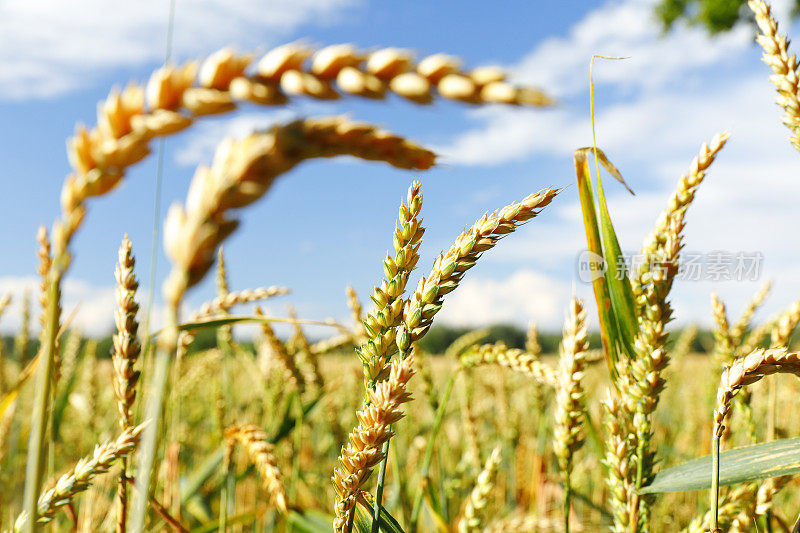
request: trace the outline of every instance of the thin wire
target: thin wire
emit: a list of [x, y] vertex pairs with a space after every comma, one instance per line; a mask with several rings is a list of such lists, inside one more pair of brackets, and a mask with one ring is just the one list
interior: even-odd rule
[[[155, 297], [155, 283], [157, 271], [158, 245], [160, 238], [160, 230], [163, 165], [165, 140], [163, 136], [158, 139], [156, 176], [155, 183], [154, 206], [150, 268], [149, 278], [148, 301], [144, 325], [145, 339], [149, 339], [149, 331], [151, 315]], [[170, 1], [164, 65], [168, 64], [172, 54], [172, 45], [174, 29], [175, 7], [175, 0]]]

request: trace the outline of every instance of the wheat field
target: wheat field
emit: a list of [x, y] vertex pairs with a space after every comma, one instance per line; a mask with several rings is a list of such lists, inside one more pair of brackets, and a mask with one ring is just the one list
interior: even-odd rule
[[[375, 258], [375, 289], [367, 296], [342, 287], [351, 318], [346, 322], [270, 314], [260, 307], [274, 299], [291, 302], [290, 286], [230, 287], [237, 265], [226, 263], [223, 244], [239, 227], [248, 207], [266, 196], [278, 178], [309, 159], [346, 156], [421, 173], [439, 163], [435, 152], [404, 136], [345, 116], [302, 118], [220, 143], [210, 164], [197, 167], [183, 202], [172, 204], [163, 222], [163, 245], [171, 266], [162, 288], [164, 322], [149, 336], [136, 253], [147, 245], [120, 235], [110, 355], [74, 326], [61, 298], [77, 231], [93, 221], [87, 209], [125, 180], [128, 168], [149, 157], [157, 141], [245, 105], [280, 107], [293, 100], [386, 99], [392, 94], [415, 106], [445, 98], [474, 106], [545, 107], [557, 104], [544, 90], [511, 84], [500, 67], [464, 68], [465, 61], [439, 53], [418, 59], [398, 47], [365, 51], [348, 44], [317, 48], [291, 43], [257, 56], [224, 48], [199, 61], [161, 67], [147, 81], [112, 90], [99, 106], [96, 126], [78, 125], [67, 146], [71, 170], [60, 193], [61, 213], [37, 234], [39, 293], [23, 303], [0, 294], [0, 318], [13, 305], [22, 305], [24, 320], [12, 344], [0, 343], [0, 526], [7, 531], [242, 531], [315, 532], [712, 531], [798, 531], [797, 445], [800, 357], [789, 345], [800, 316], [800, 300], [772, 318], [757, 323], [752, 318], [771, 292], [768, 283], [737, 316], [713, 293], [714, 346], [707, 355], [691, 351], [696, 329], [673, 332], [670, 292], [680, 267], [686, 213], [730, 138], [724, 131], [701, 144], [642, 245], [643, 264], [618, 273], [619, 246], [600, 180], [600, 166], [624, 185], [620, 172], [597, 146], [575, 149], [574, 162], [588, 250], [604, 260], [609, 271], [591, 281], [598, 310], [576, 297], [563, 303], [565, 320], [558, 350], [544, 354], [534, 323], [522, 348], [487, 341], [488, 330], [468, 331], [441, 353], [427, 353], [424, 342], [446, 300], [483, 255], [550, 211], [564, 189], [551, 186], [505, 202], [471, 221], [437, 257], [421, 257], [425, 228], [424, 184], [410, 179], [385, 258]], [[800, 85], [796, 61], [764, 0], [749, 0], [792, 145], [800, 151]], [[208, 276], [216, 278], [216, 298], [187, 314], [186, 296]], [[314, 339], [308, 328], [322, 325], [334, 334]], [[39, 319], [41, 335], [31, 339], [31, 322]], [[241, 332], [246, 323], [257, 332], [252, 339]], [[590, 344], [590, 332], [599, 332], [600, 344]], [[200, 336], [213, 341], [200, 348]]]

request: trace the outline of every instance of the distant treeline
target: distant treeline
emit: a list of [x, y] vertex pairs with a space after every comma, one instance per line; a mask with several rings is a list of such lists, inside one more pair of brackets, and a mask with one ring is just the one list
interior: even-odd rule
[[[455, 339], [474, 328], [457, 328], [445, 326], [434, 326], [420, 344], [423, 349], [430, 353], [442, 353]], [[500, 325], [488, 326], [489, 335], [481, 342], [503, 342], [509, 347], [521, 349], [525, 347], [526, 330], [513, 325]], [[561, 332], [555, 332], [539, 331], [539, 342], [543, 353], [556, 353], [562, 338]], [[713, 349], [714, 342], [713, 331], [699, 330], [693, 342], [692, 347], [692, 352], [706, 353]], [[601, 343], [599, 331], [589, 333], [589, 344], [592, 349], [601, 347]], [[670, 336], [670, 342], [674, 342], [679, 337], [682, 330], [674, 330]]]
[[[421, 347], [429, 353], [442, 354], [455, 339], [475, 328], [459, 328], [444, 326], [434, 326], [421, 342]], [[488, 327], [489, 335], [481, 342], [502, 342], [513, 348], [525, 348], [526, 331], [518, 326], [501, 324]], [[194, 352], [207, 350], [216, 346], [216, 332], [209, 330], [199, 331], [189, 351]], [[699, 330], [693, 342], [692, 348], [693, 352], [705, 353], [710, 351], [714, 345], [713, 333], [709, 330]], [[556, 353], [561, 339], [561, 332], [539, 332], [539, 340], [543, 353]], [[111, 335], [97, 339], [97, 357], [109, 357], [112, 346]], [[14, 340], [12, 336], [2, 337], [4, 346], [2, 353], [9, 357], [13, 357], [14, 351]], [[600, 337], [599, 332], [590, 332], [589, 337], [590, 348], [600, 348]], [[32, 339], [28, 344], [26, 352], [27, 359], [34, 356], [38, 342]], [[670, 342], [674, 342], [680, 334], [681, 330], [674, 330], [670, 336]], [[248, 348], [252, 349], [253, 341], [239, 341]]]

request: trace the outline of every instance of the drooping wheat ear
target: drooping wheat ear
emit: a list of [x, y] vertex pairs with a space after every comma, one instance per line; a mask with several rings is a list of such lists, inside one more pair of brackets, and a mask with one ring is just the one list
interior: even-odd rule
[[528, 353], [535, 357], [539, 357], [541, 354], [541, 346], [539, 342], [539, 335], [537, 322], [531, 321], [526, 334], [526, 339], [525, 348]]
[[771, 332], [771, 347], [775, 348], [787, 346], [792, 333], [800, 320], [800, 300], [797, 300], [779, 315], [774, 327]]
[[438, 256], [428, 276], [421, 278], [413, 295], [407, 304], [403, 314], [403, 323], [400, 327], [397, 338], [398, 349], [402, 352], [408, 350], [412, 343], [422, 338], [431, 326], [434, 317], [442, 307], [444, 296], [456, 289], [467, 270], [474, 265], [482, 253], [494, 247], [503, 236], [515, 231], [518, 226], [534, 217], [553, 200], [560, 190], [554, 189], [544, 189], [527, 197], [520, 202], [511, 204], [498, 211], [485, 215], [476, 221], [473, 226], [459, 235], [450, 249]]
[[556, 387], [559, 381], [557, 373], [549, 366], [522, 350], [509, 348], [501, 342], [493, 344], [486, 344], [479, 346], [474, 346], [467, 350], [461, 357], [461, 365], [466, 368], [488, 364], [497, 364], [532, 377], [539, 383], [552, 387]]
[[[272, 356], [276, 358], [281, 363], [290, 382], [301, 394], [305, 388], [305, 381], [300, 370], [296, 365], [294, 357], [288, 353], [286, 346], [277, 336], [268, 321], [260, 323], [262, 335]], [[263, 311], [258, 305], [255, 309], [256, 316], [263, 316]]]
[[[131, 242], [126, 234], [120, 246], [115, 274], [116, 282], [116, 306], [114, 315], [117, 331], [113, 338], [112, 360], [114, 371], [113, 389], [116, 396], [120, 427], [124, 430], [131, 426], [133, 405], [136, 397], [136, 387], [138, 383], [140, 372], [134, 368], [139, 357], [141, 348], [137, 337], [138, 325], [137, 314], [139, 307], [135, 299], [138, 284], [134, 270], [135, 261], [132, 251]], [[127, 510], [127, 460], [124, 459], [118, 490], [118, 512], [117, 532], [122, 533], [126, 530]]]
[[716, 399], [717, 405], [714, 414], [714, 433], [717, 437], [721, 437], [724, 427], [725, 419], [730, 411], [731, 401], [741, 388], [756, 382], [765, 376], [776, 373], [790, 373], [800, 376], [800, 354], [788, 351], [784, 348], [773, 348], [766, 350], [756, 350], [745, 356], [738, 358], [728, 367], [723, 371]]
[[755, 15], [756, 22], [761, 32], [756, 39], [763, 50], [762, 60], [775, 72], [770, 78], [777, 91], [776, 103], [784, 109], [786, 113], [782, 121], [793, 132], [789, 140], [795, 148], [800, 150], [800, 82], [798, 78], [797, 63], [794, 55], [789, 55], [788, 49], [790, 41], [787, 36], [778, 34], [778, 24], [772, 16], [770, 6], [762, 0], [749, 0], [748, 5]]
[[324, 387], [324, 379], [319, 368], [319, 363], [316, 354], [312, 353], [311, 346], [297, 318], [294, 308], [289, 305], [288, 312], [294, 333], [289, 346], [293, 344], [296, 348], [293, 355], [296, 361], [304, 380], [306, 388], [313, 387], [320, 392]]
[[458, 524], [458, 529], [459, 533], [472, 533], [480, 530], [483, 525], [488, 496], [494, 487], [495, 482], [495, 478], [501, 457], [500, 454], [502, 448], [498, 445], [493, 450], [491, 454], [487, 459], [482, 470], [477, 477], [475, 485], [467, 499], [462, 517]]
[[346, 291], [348, 308], [350, 309], [354, 327], [354, 335], [357, 345], [366, 341], [366, 329], [364, 328], [363, 321], [364, 320], [362, 304], [355, 290], [352, 286], [347, 286]]
[[305, 159], [349, 155], [365, 159], [384, 161], [397, 167], [422, 169], [431, 167], [435, 158], [433, 153], [404, 139], [368, 125], [354, 123], [338, 117], [324, 119], [302, 120], [271, 128], [268, 132], [253, 134], [241, 140], [229, 140], [222, 143], [218, 149], [211, 167], [200, 167], [192, 180], [185, 207], [175, 203], [170, 209], [164, 225], [165, 247], [173, 265], [173, 270], [165, 284], [165, 296], [170, 305], [175, 306], [187, 289], [197, 283], [212, 265], [216, 248], [238, 226], [238, 221], [227, 218], [227, 211], [246, 206], [260, 198], [270, 187], [277, 176], [289, 170]]
[[735, 344], [741, 343], [745, 333], [749, 327], [754, 314], [761, 306], [771, 291], [772, 285], [772, 281], [768, 280], [754, 295], [742, 313], [740, 317], [730, 329], [730, 334]]
[[582, 381], [586, 367], [585, 356], [588, 346], [587, 333], [586, 312], [581, 301], [573, 296], [564, 328], [556, 390], [556, 405], [554, 429], [554, 449], [565, 485], [565, 518], [568, 531], [569, 497], [571, 490], [571, 474], [573, 466], [573, 454], [582, 446], [584, 438], [582, 427], [585, 408], [584, 388]]
[[631, 282], [640, 317], [644, 315], [644, 310], [647, 305], [645, 290], [656, 291], [664, 298], [668, 292], [678, 268], [677, 260], [682, 246], [682, 234], [685, 212], [693, 200], [697, 189], [705, 177], [705, 173], [727, 141], [730, 133], [719, 133], [712, 138], [710, 145], [703, 144], [699, 153], [692, 162], [688, 174], [682, 176], [664, 211], [660, 215], [652, 231], [645, 239], [640, 253], [644, 259], [641, 265], [631, 273]]
[[122, 90], [113, 89], [105, 101], [98, 103], [98, 125], [91, 129], [78, 125], [75, 135], [68, 143], [68, 154], [74, 172], [65, 182], [62, 194], [62, 218], [54, 230], [55, 249], [61, 272], [68, 266], [67, 248], [85, 213], [85, 203], [88, 198], [105, 194], [119, 184], [126, 169], [149, 154], [149, 142], [152, 138], [176, 133], [188, 127], [200, 116], [232, 111], [238, 102], [247, 101], [263, 105], [277, 105], [286, 103], [286, 93], [324, 99], [339, 97], [331, 84], [334, 78], [342, 92], [375, 98], [384, 96], [386, 88], [414, 102], [426, 103], [431, 100], [431, 86], [436, 87], [441, 97], [477, 103], [503, 103], [525, 105], [547, 105], [552, 103], [549, 97], [535, 89], [514, 87], [504, 81], [505, 74], [497, 68], [481, 68], [464, 74], [457, 59], [439, 54], [428, 57], [415, 66], [409, 52], [390, 48], [369, 53], [356, 51], [351, 45], [335, 45], [316, 51], [309, 66], [304, 65], [312, 50], [296, 45], [286, 45], [268, 52], [258, 63], [252, 76], [245, 73], [253, 58], [250, 54], [237, 54], [227, 47], [211, 55], [199, 65], [193, 61], [178, 67], [170, 65], [154, 71], [146, 87], [132, 83]]
[[[137, 445], [140, 434], [145, 424], [134, 427], [129, 427], [114, 440], [96, 446], [92, 455], [79, 460], [73, 468], [57, 480], [54, 486], [41, 494], [38, 500], [38, 515], [35, 519], [41, 523], [50, 522], [59, 508], [72, 502], [75, 496], [88, 488], [95, 477], [108, 471], [114, 462], [129, 455]], [[28, 519], [27, 514], [23, 513], [15, 521], [14, 531], [21, 531]]]
[[140, 372], [134, 369], [139, 356], [141, 347], [137, 338], [138, 324], [137, 315], [139, 306], [135, 300], [136, 293], [138, 286], [134, 270], [135, 261], [132, 251], [131, 242], [126, 235], [123, 239], [119, 251], [119, 259], [115, 273], [117, 285], [116, 294], [116, 308], [114, 314], [117, 332], [113, 337], [112, 361], [114, 368], [114, 390], [117, 400], [120, 427], [124, 429], [131, 425], [132, 409], [136, 395], [136, 388]]
[[355, 506], [359, 490], [366, 482], [370, 476], [373, 468], [383, 459], [382, 446], [392, 435], [390, 427], [404, 416], [400, 406], [412, 399], [406, 385], [414, 372], [414, 356], [410, 355], [404, 359], [395, 358], [391, 361], [388, 379], [377, 383], [374, 389], [367, 389], [368, 402], [356, 413], [360, 424], [349, 433], [349, 443], [343, 447], [339, 460], [339, 466], [335, 468], [332, 480], [337, 495], [335, 507], [334, 530], [339, 533], [345, 530], [351, 509]]
[[244, 446], [251, 460], [262, 478], [263, 484], [276, 508], [285, 515], [288, 511], [286, 496], [281, 474], [272, 451], [274, 447], [267, 441], [267, 436], [261, 428], [252, 425], [231, 426], [225, 430], [225, 437], [228, 442], [237, 442]]
[[419, 259], [418, 251], [424, 231], [420, 214], [423, 200], [420, 183], [415, 180], [409, 187], [405, 203], [401, 203], [399, 210], [398, 224], [393, 233], [394, 257], [388, 253], [382, 264], [385, 276], [380, 286], [376, 286], [371, 297], [375, 307], [364, 319], [363, 324], [367, 334], [367, 342], [357, 349], [364, 368], [364, 377], [367, 387], [372, 387], [377, 382], [385, 379], [388, 373], [388, 362], [397, 351], [396, 330], [403, 318], [404, 295], [409, 275], [416, 265]]

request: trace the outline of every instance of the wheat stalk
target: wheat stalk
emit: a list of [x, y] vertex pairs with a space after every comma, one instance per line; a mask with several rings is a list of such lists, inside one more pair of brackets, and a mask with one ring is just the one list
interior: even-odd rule
[[268, 441], [266, 435], [263, 430], [256, 426], [250, 425], [232, 426], [225, 430], [225, 439], [230, 443], [237, 442], [244, 446], [250, 458], [262, 478], [264, 486], [277, 509], [286, 516], [288, 512], [286, 497], [281, 474], [272, 451], [273, 447]]
[[526, 352], [535, 357], [539, 357], [541, 354], [541, 346], [539, 342], [539, 335], [537, 323], [532, 320], [526, 333], [526, 339], [525, 346]]
[[[37, 510], [36, 522], [45, 523], [53, 519], [56, 511], [60, 508], [72, 502], [75, 496], [89, 487], [95, 477], [108, 471], [111, 466], [116, 460], [126, 457], [136, 447], [141, 432], [145, 424], [134, 427], [129, 427], [113, 440], [96, 446], [92, 455], [79, 460], [73, 468], [58, 479], [53, 488], [47, 490], [39, 496]], [[15, 520], [14, 532], [22, 531], [29, 518], [28, 513], [24, 512]]]
[[[342, 64], [343, 54], [333, 54], [331, 49], [317, 53], [309, 73], [304, 70], [303, 63], [308, 54], [297, 54], [289, 47], [270, 54], [260, 61], [255, 76], [244, 76], [251, 57], [222, 49], [204, 61], [199, 70], [199, 86], [193, 87], [198, 64], [191, 62], [180, 67], [166, 66], [153, 73], [145, 89], [133, 83], [121, 91], [115, 89], [98, 107], [98, 125], [90, 130], [80, 125], [68, 145], [68, 155], [74, 172], [65, 180], [61, 197], [62, 214], [53, 227], [53, 262], [48, 277], [49, 303], [40, 368], [29, 449], [24, 506], [33, 515], [42, 478], [44, 451], [43, 440], [55, 348], [60, 316], [60, 282], [71, 261], [69, 246], [85, 215], [87, 199], [105, 194], [120, 183], [127, 168], [149, 155], [149, 140], [155, 137], [176, 133], [190, 126], [196, 117], [229, 111], [236, 107], [235, 101], [247, 100], [262, 104], [280, 104], [286, 99], [278, 88], [278, 82], [289, 90], [312, 94], [315, 87], [323, 91], [315, 96], [328, 97], [326, 76], [338, 75], [346, 67], [357, 67], [361, 61], [346, 65]], [[385, 51], [381, 54], [369, 54], [364, 78], [370, 91], [374, 84], [371, 76], [388, 81], [393, 91], [417, 101], [425, 100], [419, 81], [409, 77], [402, 66], [403, 54]], [[480, 91], [477, 101], [507, 101], [522, 104], [547, 104], [547, 98], [537, 91], [508, 86], [489, 70], [474, 72], [470, 80]], [[464, 84], [457, 69], [446, 73], [448, 63], [431, 59], [419, 65], [423, 85], [434, 83], [443, 97], [473, 100], [462, 91]], [[402, 152], [397, 138], [390, 135], [375, 135], [372, 148], [361, 157], [387, 159], [386, 151]], [[168, 300], [174, 305], [191, 281], [173, 279]], [[359, 78], [348, 70], [342, 73], [342, 87], [353, 92], [365, 93], [354, 88], [351, 81]], [[169, 326], [160, 345], [166, 349], [175, 345], [175, 333]], [[228, 220], [218, 228], [201, 228], [226, 234], [234, 229]], [[146, 432], [144, 449], [149, 450], [155, 428]], [[446, 81], [440, 74], [453, 74], [457, 79]], [[169, 312], [168, 323], [176, 322], [174, 310]], [[403, 163], [414, 168], [422, 162], [416, 160]], [[143, 484], [150, 480], [147, 473], [139, 478]], [[350, 134], [358, 138], [358, 127]], [[137, 508], [137, 517], [145, 511]], [[318, 70], [324, 64], [324, 73]]]
[[[0, 342], [0, 392], [5, 392], [7, 385], [7, 383], [5, 353], [5, 342]], [[0, 319], [5, 312], [12, 301], [12, 297], [9, 292], [0, 298]], [[2, 450], [1, 446], [0, 450]]]
[[682, 243], [681, 233], [683, 229], [685, 212], [693, 200], [697, 189], [705, 177], [705, 172], [711, 165], [729, 137], [729, 133], [719, 133], [712, 138], [710, 144], [703, 144], [699, 153], [692, 161], [689, 172], [681, 177], [675, 190], [666, 207], [657, 220], [654, 228], [645, 239], [640, 253], [644, 258], [641, 265], [631, 273], [631, 281], [634, 294], [638, 307], [638, 316], [642, 316], [647, 303], [646, 291], [658, 290], [659, 294], [666, 295], [671, 285], [672, 279], [677, 272], [677, 262]]
[[135, 260], [131, 250], [131, 243], [126, 234], [119, 249], [119, 260], [115, 274], [117, 284], [116, 293], [116, 308], [114, 314], [117, 332], [112, 339], [113, 343], [112, 358], [114, 369], [114, 390], [117, 400], [120, 428], [125, 429], [131, 425], [133, 404], [135, 400], [139, 373], [134, 368], [140, 354], [141, 347], [137, 338], [138, 322], [136, 317], [139, 307], [135, 300], [136, 292], [138, 285], [134, 271]]
[[359, 345], [366, 341], [366, 330], [363, 323], [364, 319], [362, 305], [360, 300], [355, 290], [352, 286], [347, 286], [346, 289], [348, 309], [349, 307], [354, 326], [354, 338]]
[[537, 216], [540, 211], [549, 204], [560, 191], [555, 189], [545, 189], [527, 197], [518, 203], [511, 204], [500, 210], [485, 215], [474, 223], [472, 227], [461, 233], [450, 248], [436, 259], [428, 276], [421, 278], [413, 295], [406, 306], [403, 315], [403, 322], [398, 331], [397, 342], [400, 353], [407, 351], [413, 343], [422, 338], [431, 326], [434, 317], [441, 308], [444, 296], [456, 289], [467, 270], [474, 265], [482, 253], [494, 247], [502, 237], [516, 230], [519, 225]]
[[800, 320], [800, 300], [797, 300], [788, 308], [779, 315], [775, 324], [771, 332], [771, 347], [776, 347], [787, 346], [792, 333]]
[[[305, 388], [305, 380], [300, 370], [296, 365], [294, 357], [289, 354], [284, 343], [278, 338], [270, 324], [267, 321], [260, 324], [263, 337], [271, 353], [276, 359], [280, 361], [287, 375], [291, 385], [297, 388], [298, 391], [303, 392]], [[256, 316], [262, 316], [264, 312], [258, 307], [255, 308]]]
[[636, 443], [633, 432], [627, 419], [622, 399], [614, 392], [608, 389], [603, 405], [605, 415], [604, 424], [607, 434], [605, 456], [603, 462], [606, 467], [606, 484], [610, 492], [610, 501], [611, 511], [614, 517], [613, 531], [620, 533], [626, 532], [632, 527], [633, 513], [629, 503], [634, 501], [636, 493], [634, 478], [636, 469]]
[[565, 529], [569, 532], [569, 520], [571, 489], [571, 475], [573, 467], [573, 455], [582, 446], [584, 438], [582, 427], [585, 409], [584, 388], [582, 382], [586, 365], [585, 357], [588, 346], [587, 334], [586, 315], [582, 302], [573, 296], [571, 301], [568, 315], [564, 327], [555, 399], [556, 405], [554, 431], [554, 449], [562, 475], [565, 489], [564, 510]]
[[723, 371], [716, 398], [717, 406], [714, 413], [714, 433], [718, 438], [722, 435], [725, 419], [730, 411], [731, 401], [741, 388], [756, 382], [765, 376], [776, 373], [789, 373], [800, 375], [800, 354], [788, 351], [784, 348], [774, 348], [766, 350], [756, 350], [745, 356], [738, 358], [728, 367]]
[[[751, 505], [755, 492], [753, 484], [744, 484], [730, 490], [718, 510], [717, 525], [727, 531], [742, 512], [746, 513], [751, 509]], [[712, 511], [708, 511], [701, 517], [696, 518], [684, 529], [684, 533], [702, 533], [715, 532], [712, 525], [713, 521]]]
[[462, 517], [457, 526], [458, 533], [470, 533], [479, 531], [483, 524], [485, 511], [487, 504], [487, 499], [494, 486], [494, 481], [501, 458], [500, 454], [501, 448], [499, 445], [494, 448], [477, 477], [475, 485], [467, 498]]
[[28, 346], [30, 339], [30, 323], [31, 299], [29, 291], [25, 289], [21, 303], [21, 316], [20, 327], [15, 337], [13, 351], [15, 358], [21, 361], [27, 360]]
[[786, 113], [782, 121], [793, 132], [789, 140], [795, 148], [800, 150], [800, 99], [800, 80], [798, 80], [797, 63], [794, 55], [789, 55], [788, 50], [790, 41], [787, 36], [778, 34], [778, 25], [772, 16], [770, 6], [762, 0], [749, 0], [748, 5], [755, 15], [756, 22], [761, 32], [755, 39], [763, 50], [762, 60], [775, 72], [770, 78], [777, 91], [776, 103], [784, 109]]
[[[117, 332], [113, 337], [112, 361], [114, 369], [113, 389], [117, 399], [117, 407], [119, 414], [119, 423], [122, 431], [131, 426], [133, 406], [140, 372], [133, 369], [139, 357], [141, 347], [137, 339], [138, 323], [136, 316], [139, 307], [135, 300], [136, 291], [138, 286], [134, 271], [135, 260], [131, 250], [131, 243], [126, 234], [123, 239], [119, 251], [115, 275], [117, 284], [116, 291], [116, 308], [114, 314]], [[120, 477], [118, 491], [118, 511], [117, 532], [122, 533], [126, 530], [127, 508], [127, 459], [123, 458], [123, 469]]]
[[696, 325], [692, 324], [682, 330], [671, 351], [671, 359], [674, 361], [680, 361], [691, 352], [693, 343], [697, 335], [698, 329]]
[[375, 383], [384, 379], [388, 373], [388, 361], [397, 352], [396, 329], [401, 323], [405, 301], [403, 296], [410, 273], [415, 267], [419, 259], [418, 251], [424, 231], [421, 222], [420, 213], [423, 199], [419, 182], [414, 181], [409, 188], [405, 203], [400, 204], [398, 225], [393, 232], [394, 258], [388, 252], [383, 262], [385, 277], [370, 297], [376, 308], [366, 316], [363, 323], [367, 333], [367, 341], [358, 350], [364, 369], [364, 378], [368, 387], [372, 387]]
[[723, 365], [728, 363], [735, 358], [735, 346], [727, 316], [726, 306], [719, 298], [716, 292], [713, 292], [711, 296], [712, 314], [715, 324], [714, 334], [715, 340], [715, 347], [714, 354], [719, 364]]
[[[638, 330], [634, 339], [634, 357], [630, 360], [620, 360], [617, 365], [619, 402], [614, 402], [613, 409], [608, 409], [606, 413], [618, 419], [609, 425], [617, 432], [611, 435], [613, 446], [608, 447], [613, 450], [623, 450], [630, 455], [625, 462], [634, 464], [635, 468], [626, 470], [624, 480], [615, 480], [613, 471], [609, 473], [609, 482], [621, 482], [626, 486], [618, 491], [612, 491], [612, 496], [621, 495], [627, 499], [615, 502], [615, 526], [619, 531], [641, 526], [647, 528], [650, 496], [639, 498], [638, 490], [652, 475], [654, 456], [648, 449], [651, 435], [651, 416], [657, 406], [660, 394], [665, 384], [662, 374], [670, 361], [665, 346], [667, 335], [664, 327], [672, 320], [672, 310], [667, 298], [679, 266], [679, 257], [682, 246], [685, 213], [705, 175], [706, 171], [726, 142], [729, 134], [723, 133], [715, 136], [709, 145], [703, 144], [699, 153], [692, 161], [689, 172], [681, 177], [676, 189], [641, 249], [645, 261], [632, 273], [631, 282], [638, 322]], [[623, 438], [629, 440], [623, 448], [618, 440]], [[619, 511], [627, 505], [627, 513]]]
[[349, 443], [343, 447], [339, 460], [339, 466], [335, 468], [332, 480], [337, 496], [335, 511], [334, 528], [337, 533], [345, 531], [350, 513], [356, 503], [359, 490], [366, 483], [373, 469], [383, 458], [382, 446], [392, 435], [390, 427], [404, 416], [401, 410], [401, 405], [411, 400], [411, 396], [406, 389], [408, 381], [414, 373], [414, 357], [410, 355], [404, 359], [396, 358], [390, 362], [390, 372], [387, 379], [376, 384], [374, 389], [367, 388], [368, 402], [356, 413], [360, 424], [351, 431], [348, 437]]
[[772, 287], [772, 281], [770, 280], [764, 284], [760, 290], [756, 292], [734, 325], [730, 328], [730, 334], [735, 343], [740, 343], [751, 322], [752, 317], [756, 311], [763, 303], [769, 294]]
[[800, 354], [788, 351], [784, 348], [774, 348], [767, 350], [756, 350], [745, 356], [738, 358], [729, 366], [723, 370], [716, 398], [716, 408], [714, 412], [714, 420], [712, 452], [713, 465], [712, 472], [712, 487], [711, 491], [713, 527], [717, 529], [717, 507], [718, 497], [720, 441], [725, 427], [725, 420], [730, 410], [732, 400], [742, 387], [755, 383], [765, 376], [776, 373], [790, 373], [800, 376]]
[[463, 354], [460, 360], [463, 367], [468, 368], [488, 364], [496, 364], [530, 376], [539, 383], [555, 388], [559, 382], [559, 377], [556, 371], [533, 356], [520, 349], [510, 349], [502, 343], [496, 343], [472, 347]]

